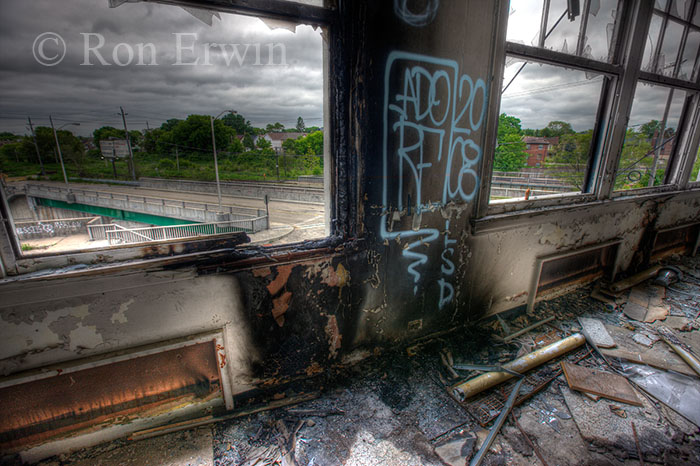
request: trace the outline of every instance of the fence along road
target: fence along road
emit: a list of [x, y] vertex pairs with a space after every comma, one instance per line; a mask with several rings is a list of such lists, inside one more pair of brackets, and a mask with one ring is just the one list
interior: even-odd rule
[[[216, 204], [216, 193], [180, 192], [161, 189], [154, 189], [130, 186], [80, 183], [71, 183], [71, 188], [76, 189], [95, 190], [117, 194], [152, 197], [177, 202], [192, 202]], [[324, 206], [319, 203], [313, 203], [278, 200], [269, 201], [270, 225], [275, 226], [287, 225], [292, 226], [305, 226], [324, 217]], [[260, 199], [242, 198], [223, 195], [222, 200], [223, 205], [260, 210], [265, 209], [264, 200]], [[40, 185], [65, 187], [65, 184], [57, 182], [45, 182], [41, 181]], [[323, 228], [320, 228], [321, 232], [316, 236], [323, 237]], [[35, 182], [20, 182], [24, 184], [32, 184]]]

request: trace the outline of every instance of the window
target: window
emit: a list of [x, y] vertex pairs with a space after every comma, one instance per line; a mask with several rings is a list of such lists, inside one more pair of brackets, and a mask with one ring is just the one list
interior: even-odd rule
[[[558, 205], [633, 194], [632, 189], [667, 190], [676, 188], [689, 178], [692, 183], [697, 177], [697, 164], [682, 161], [697, 153], [697, 139], [684, 134], [692, 127], [691, 116], [697, 110], [700, 70], [700, 2], [676, 0], [634, 3], [622, 0], [584, 0], [577, 2], [562, 0], [519, 0], [510, 2], [500, 88], [492, 91], [496, 101], [500, 97], [499, 119], [493, 159], [484, 163], [491, 169], [491, 183], [483, 188], [478, 209], [481, 214], [494, 214], [535, 206]], [[527, 151], [536, 138], [545, 139], [537, 142], [542, 158]]]
[[[245, 232], [254, 244], [275, 245], [325, 237], [329, 228], [324, 140], [329, 130], [324, 123], [324, 45], [321, 28], [215, 11], [141, 2], [119, 2], [71, 0], [47, 17], [38, 3], [12, 0], [2, 3], [3, 18], [18, 31], [4, 50], [27, 50], [27, 56], [7, 53], [0, 55], [4, 75], [0, 98], [0, 130], [5, 137], [0, 152], [0, 172], [11, 179], [5, 188], [23, 256], [30, 256], [171, 241], [184, 241]], [[307, 0], [300, 3], [319, 6], [323, 0]]]

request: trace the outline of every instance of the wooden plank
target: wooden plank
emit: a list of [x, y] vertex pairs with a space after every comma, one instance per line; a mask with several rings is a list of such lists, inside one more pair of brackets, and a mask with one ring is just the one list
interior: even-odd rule
[[561, 364], [569, 387], [580, 392], [585, 392], [597, 395], [617, 401], [639, 406], [643, 406], [631, 385], [624, 377], [615, 374], [576, 365], [563, 361]]

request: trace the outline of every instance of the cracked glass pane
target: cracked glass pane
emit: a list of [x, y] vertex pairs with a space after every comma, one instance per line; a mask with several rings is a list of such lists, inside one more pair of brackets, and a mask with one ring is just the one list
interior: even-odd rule
[[693, 80], [693, 72], [696, 58], [698, 53], [698, 49], [700, 46], [700, 31], [692, 30], [688, 33], [678, 76], [679, 79], [689, 80]]
[[673, 76], [681, 43], [684, 27], [680, 24], [674, 21], [669, 20], [667, 23], [656, 68], [656, 73], [668, 76]]
[[661, 27], [663, 21], [661, 15], [654, 14], [651, 21], [650, 25], [643, 57], [642, 67], [641, 69], [645, 71], [653, 72], [653, 58], [660, 35]]
[[591, 0], [591, 3], [586, 31], [585, 44], [582, 55], [586, 57], [601, 61], [609, 62], [611, 57], [609, 53], [614, 29], [616, 14], [617, 0]]
[[491, 202], [534, 199], [546, 196], [579, 193], [584, 189], [584, 181], [603, 80], [603, 76], [541, 63], [508, 60], [509, 65], [505, 68], [503, 85], [506, 91], [502, 93], [498, 133], [498, 145], [494, 159], [494, 168], [490, 198]]
[[680, 19], [687, 20], [689, 15], [692, 4], [692, 0], [673, 0], [670, 10], [670, 14]]
[[646, 83], [638, 82], [635, 94], [624, 144], [616, 176], [615, 190], [625, 190], [655, 186], [663, 184], [666, 170], [675, 145], [678, 126], [686, 95], [685, 91]]
[[575, 18], [571, 19], [569, 17], [566, 0], [551, 0], [547, 24], [547, 36], [545, 40], [545, 48], [569, 54], [576, 54], [576, 50], [577, 46], [582, 15], [579, 13]]
[[666, 11], [666, 9], [668, 5], [668, 1], [666, 0], [656, 0], [655, 3], [655, 8], [661, 10]]
[[534, 46], [538, 46], [540, 28], [543, 4], [542, 0], [519, 0], [510, 2], [510, 7], [507, 32], [507, 40], [516, 43]]

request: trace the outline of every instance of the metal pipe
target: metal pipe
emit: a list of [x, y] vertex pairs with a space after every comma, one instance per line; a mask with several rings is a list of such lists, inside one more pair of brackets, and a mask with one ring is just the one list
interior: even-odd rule
[[[508, 363], [503, 366], [504, 368], [521, 374], [548, 361], [579, 347], [585, 343], [585, 337], [579, 333], [576, 334], [537, 350]], [[453, 387], [452, 392], [455, 397], [462, 401], [487, 389], [512, 378], [514, 375], [504, 372], [490, 372], [476, 377]]]
[[614, 292], [618, 292], [623, 291], [636, 285], [648, 279], [655, 277], [663, 266], [657, 265], [627, 278], [610, 285], [609, 289]]

